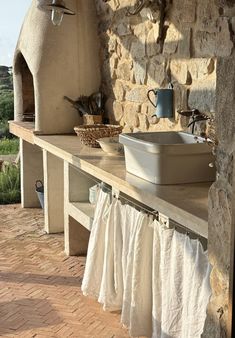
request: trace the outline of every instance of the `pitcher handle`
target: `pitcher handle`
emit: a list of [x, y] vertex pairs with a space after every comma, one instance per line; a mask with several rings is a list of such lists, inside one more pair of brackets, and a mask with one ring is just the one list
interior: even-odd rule
[[153, 92], [155, 96], [157, 93], [158, 92], [153, 89], [152, 89], [148, 91], [147, 96], [148, 99], [152, 105], [156, 108], [158, 106], [151, 100], [150, 96], [150, 93]]

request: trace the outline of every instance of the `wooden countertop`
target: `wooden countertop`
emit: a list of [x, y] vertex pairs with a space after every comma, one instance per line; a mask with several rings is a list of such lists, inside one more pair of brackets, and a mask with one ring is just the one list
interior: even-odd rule
[[156, 185], [135, 176], [126, 172], [125, 165], [125, 161], [123, 156], [111, 156], [105, 153], [100, 149], [90, 148], [82, 145], [76, 135], [39, 135], [35, 132], [33, 123], [10, 122], [10, 130], [12, 133], [28, 142], [38, 146], [81, 169], [91, 175], [121, 191], [129, 196], [146, 205], [164, 214], [178, 223], [206, 238], [208, 237], [208, 191], [211, 183], [201, 183], [172, 185]]

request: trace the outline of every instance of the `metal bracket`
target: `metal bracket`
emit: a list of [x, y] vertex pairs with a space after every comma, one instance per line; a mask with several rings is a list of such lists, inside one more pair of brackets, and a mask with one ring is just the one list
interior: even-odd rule
[[112, 187], [112, 196], [117, 198], [118, 199], [120, 195], [120, 190], [114, 187]]
[[168, 217], [163, 214], [159, 212], [158, 215], [158, 220], [161, 225], [163, 225], [168, 228], [170, 227], [170, 222], [169, 217]]

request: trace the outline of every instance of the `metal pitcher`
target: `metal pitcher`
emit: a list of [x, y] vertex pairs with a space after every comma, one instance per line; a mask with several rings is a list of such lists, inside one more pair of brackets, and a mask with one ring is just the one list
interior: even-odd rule
[[[173, 87], [171, 83], [167, 89], [152, 89], [148, 91], [147, 95], [148, 99], [151, 103], [156, 109], [155, 114], [158, 118], [172, 118], [173, 116]], [[155, 96], [155, 100], [155, 104], [150, 97], [150, 92], [153, 92]]]
[[35, 190], [38, 196], [39, 201], [42, 209], [44, 209], [44, 186], [41, 180], [37, 180], [35, 184]]

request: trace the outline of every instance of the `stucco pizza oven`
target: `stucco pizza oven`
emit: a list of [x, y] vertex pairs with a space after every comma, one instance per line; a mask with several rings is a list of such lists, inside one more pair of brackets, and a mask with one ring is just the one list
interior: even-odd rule
[[54, 26], [51, 22], [49, 13], [39, 9], [37, 0], [33, 0], [23, 24], [17, 45], [15, 53], [13, 73], [15, 92], [15, 121], [28, 121], [33, 119], [35, 114], [35, 130], [41, 133], [48, 134], [52, 134], [69, 133], [73, 131], [73, 127], [79, 123], [79, 117], [77, 113], [63, 97], [66, 95], [75, 99], [81, 95], [89, 95], [99, 89], [100, 81], [99, 60], [98, 58], [99, 52], [95, 6], [92, 0], [67, 0], [66, 5], [77, 13], [73, 16], [65, 16], [61, 26]]

